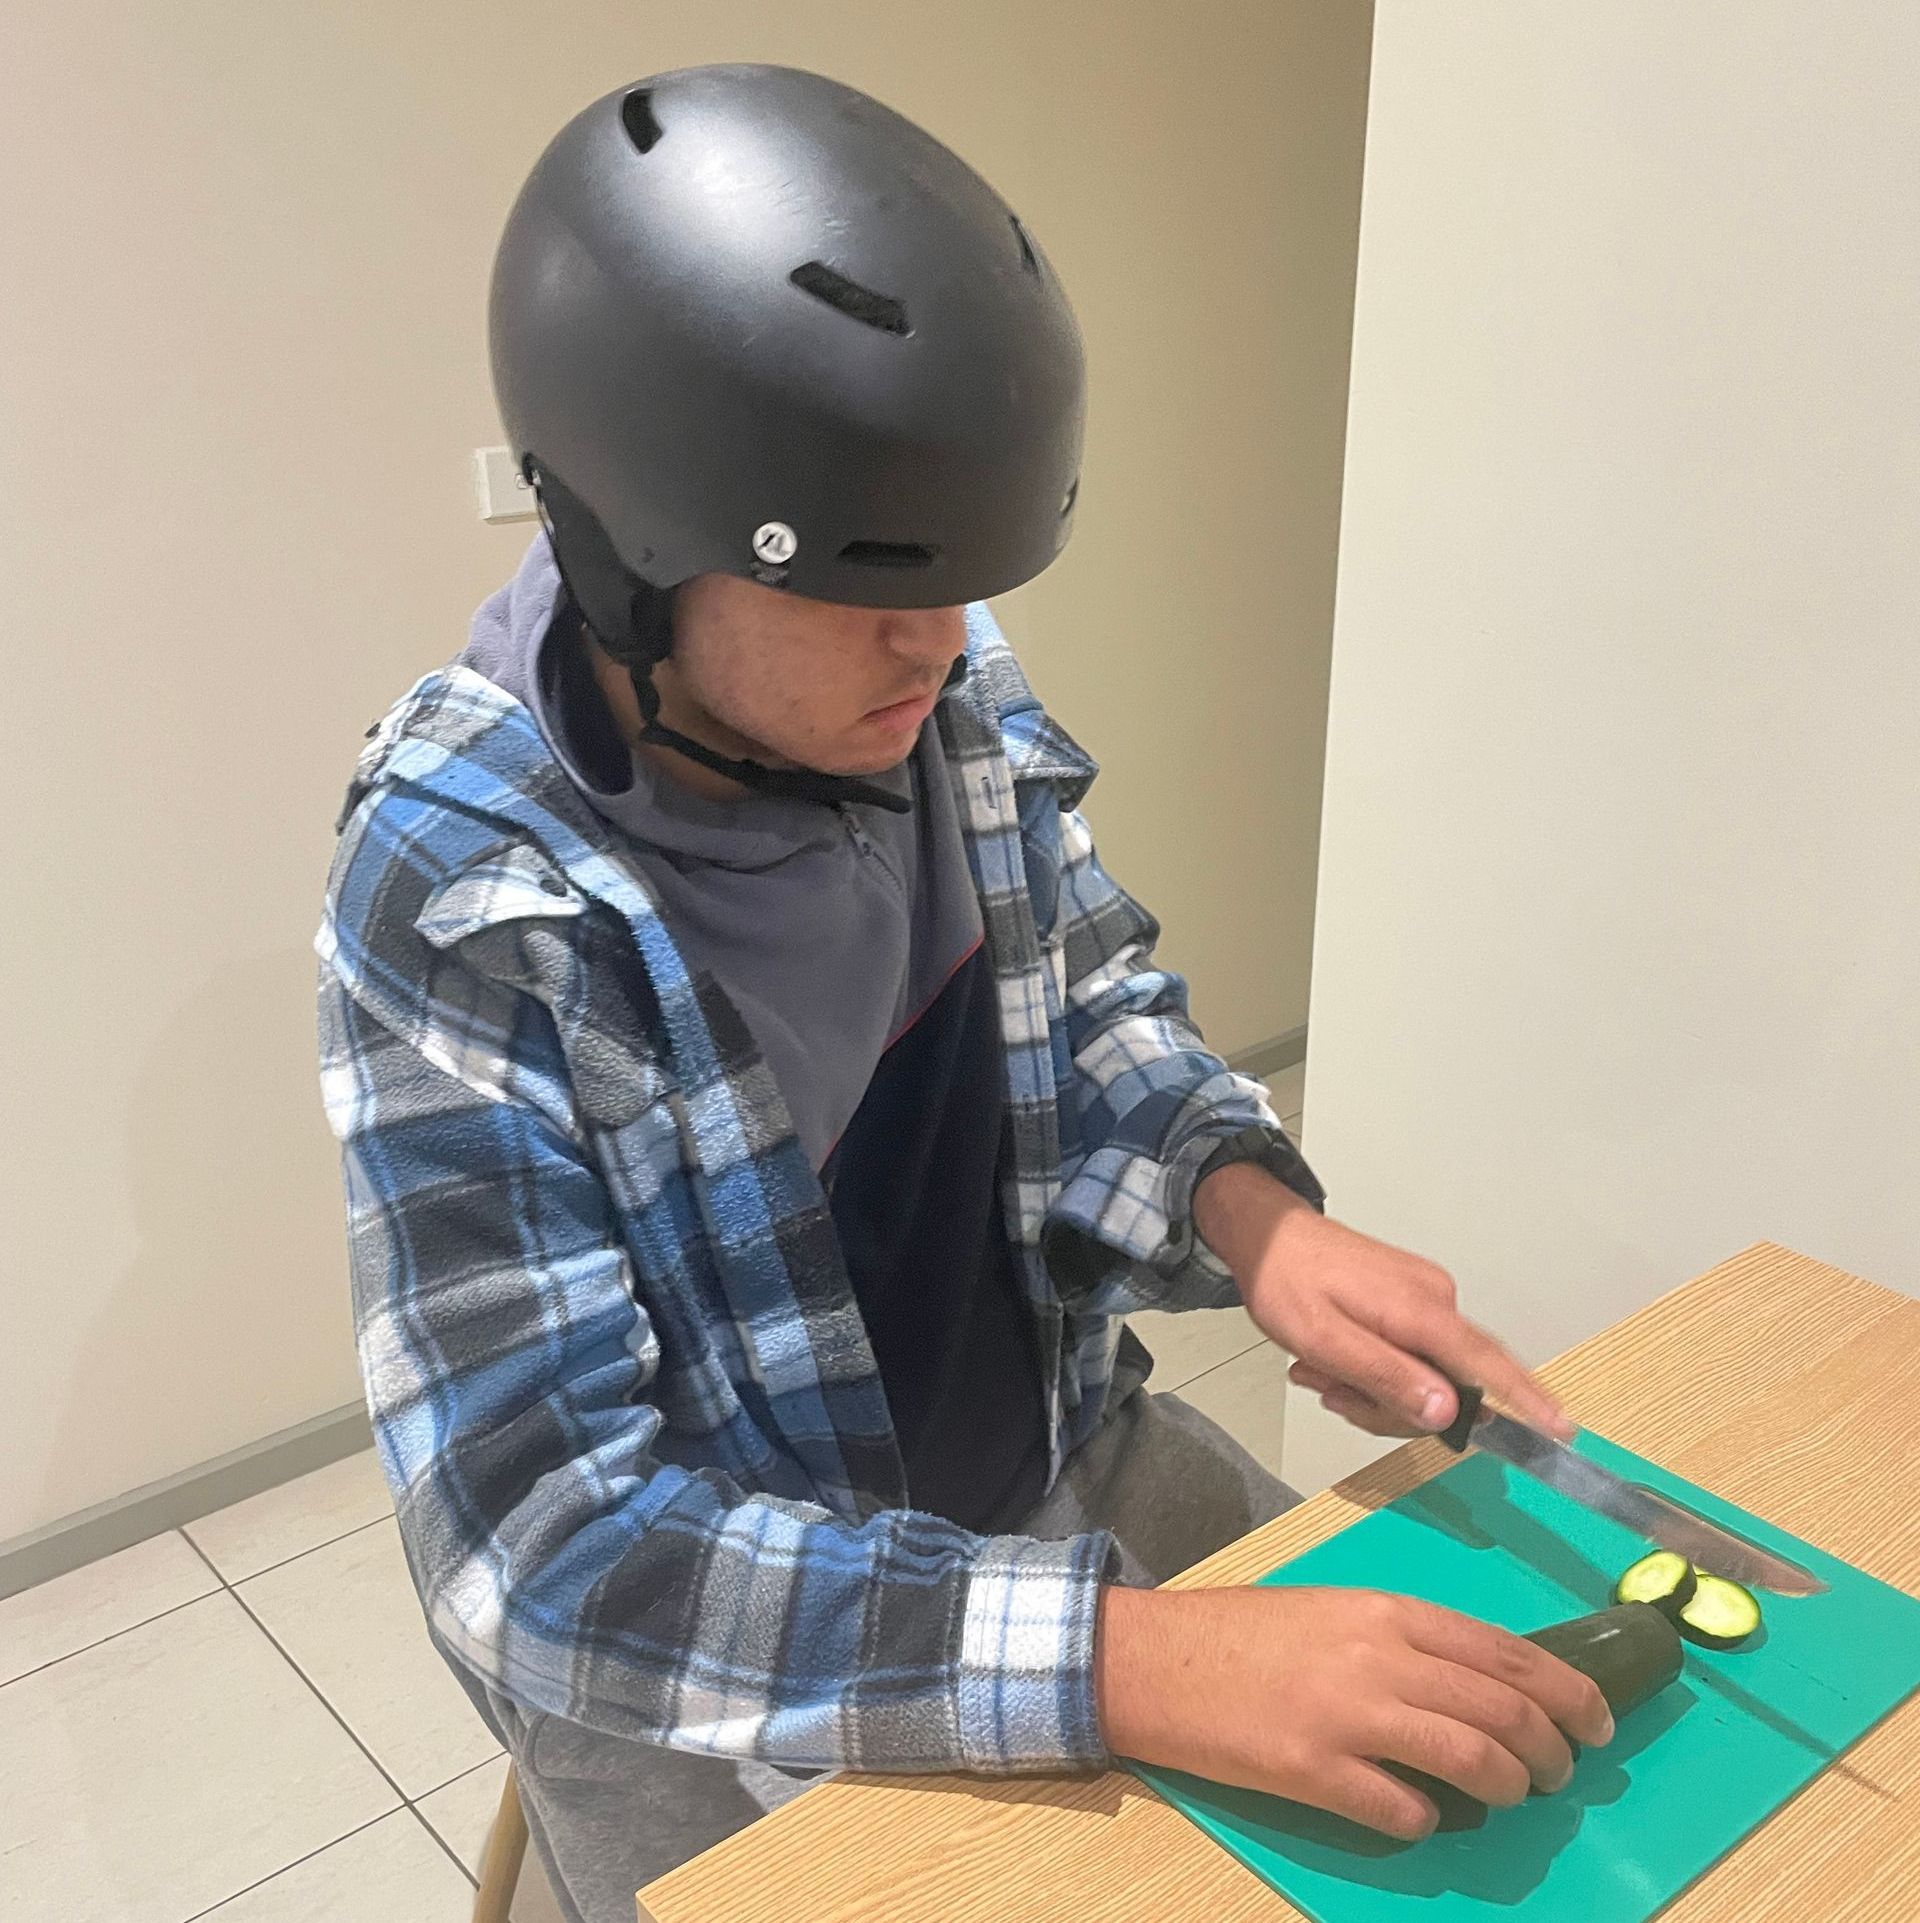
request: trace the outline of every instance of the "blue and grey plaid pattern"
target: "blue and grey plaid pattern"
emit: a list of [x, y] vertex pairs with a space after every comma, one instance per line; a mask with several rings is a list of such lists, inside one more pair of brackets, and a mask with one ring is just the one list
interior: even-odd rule
[[[910, 1509], [880, 1381], [820, 1190], [759, 1051], [718, 983], [690, 972], [616, 832], [575, 793], [522, 705], [458, 664], [423, 677], [374, 732], [346, 799], [318, 947], [322, 1093], [342, 1149], [358, 1347], [376, 1436], [431, 1633], [445, 1654], [526, 1706], [636, 1739], [798, 1766], [1001, 1772], [1103, 1762], [1091, 1680], [1097, 1589], [1113, 1563], [1110, 1539], [982, 1538]], [[1185, 1222], [1194, 1174], [1217, 1137], [1272, 1118], [1259, 1085], [1228, 1072], [1187, 1021], [1183, 983], [1151, 965], [1154, 922], [1104, 874], [1077, 806], [1094, 766], [1041, 711], [984, 607], [969, 610], [970, 675], [938, 711], [999, 991], [1007, 1078], [1005, 1209], [1038, 1332], [1057, 1466], [1102, 1416], [1124, 1311], [1231, 1302], [1233, 1283]], [[1280, 1172], [1317, 1201], [1319, 1189], [1298, 1158]]]

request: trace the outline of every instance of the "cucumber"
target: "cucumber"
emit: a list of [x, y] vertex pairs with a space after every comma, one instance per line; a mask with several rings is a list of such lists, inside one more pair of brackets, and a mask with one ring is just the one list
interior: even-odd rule
[[1662, 1550], [1642, 1558], [1623, 1573], [1614, 1589], [1614, 1601], [1619, 1604], [1639, 1602], [1651, 1604], [1670, 1617], [1675, 1619], [1696, 1594], [1697, 1573], [1687, 1559], [1675, 1552]]
[[1674, 1623], [1656, 1606], [1636, 1601], [1541, 1629], [1525, 1638], [1590, 1677], [1599, 1687], [1617, 1721], [1674, 1681], [1682, 1669], [1683, 1651]]
[[1701, 1573], [1694, 1596], [1678, 1614], [1678, 1631], [1699, 1646], [1719, 1650], [1733, 1649], [1746, 1641], [1761, 1625], [1761, 1609], [1758, 1601], [1749, 1590], [1731, 1580]]
[[[1541, 1629], [1525, 1638], [1590, 1677], [1599, 1687], [1617, 1721], [1679, 1677], [1684, 1653], [1676, 1626], [1658, 1606], [1636, 1601]], [[1384, 1767], [1435, 1802], [1442, 1833], [1478, 1828], [1487, 1820], [1487, 1808], [1464, 1790], [1410, 1766], [1389, 1762]]]

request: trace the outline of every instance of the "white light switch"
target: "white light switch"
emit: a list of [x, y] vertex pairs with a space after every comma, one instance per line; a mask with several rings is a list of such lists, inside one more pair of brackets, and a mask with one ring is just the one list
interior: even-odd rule
[[473, 457], [474, 486], [481, 519], [489, 523], [504, 523], [537, 519], [538, 509], [534, 492], [522, 475], [511, 449], [503, 446], [475, 449]]

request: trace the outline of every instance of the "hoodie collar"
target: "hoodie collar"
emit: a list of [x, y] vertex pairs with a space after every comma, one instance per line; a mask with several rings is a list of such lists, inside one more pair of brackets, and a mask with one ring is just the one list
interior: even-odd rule
[[[589, 840], [604, 846], [606, 826], [581, 797], [528, 708], [466, 661], [499, 660], [502, 651], [530, 648], [552, 619], [563, 588], [545, 531], [532, 540], [514, 576], [475, 610], [465, 658], [423, 676], [371, 731], [342, 820], [368, 786], [395, 776], [404, 761], [406, 779], [449, 800], [458, 789], [464, 805], [472, 805], [475, 783], [452, 772], [453, 761], [473, 758], [488, 790], [513, 789], [587, 830]], [[966, 610], [968, 674], [943, 700], [966, 709], [999, 741], [1016, 783], [1053, 782], [1066, 806], [1077, 806], [1098, 772], [1098, 763], [1041, 707], [987, 603], [973, 603]]]

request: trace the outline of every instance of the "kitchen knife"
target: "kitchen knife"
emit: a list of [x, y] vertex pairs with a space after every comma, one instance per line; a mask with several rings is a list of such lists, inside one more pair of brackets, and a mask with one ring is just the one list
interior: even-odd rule
[[1701, 1571], [1785, 1595], [1805, 1597], [1825, 1592], [1827, 1585], [1806, 1570], [1751, 1543], [1638, 1483], [1626, 1481], [1530, 1426], [1486, 1407], [1480, 1389], [1454, 1384], [1460, 1406], [1455, 1420], [1438, 1438], [1458, 1454], [1471, 1446], [1495, 1455], [1574, 1500], [1687, 1559]]

